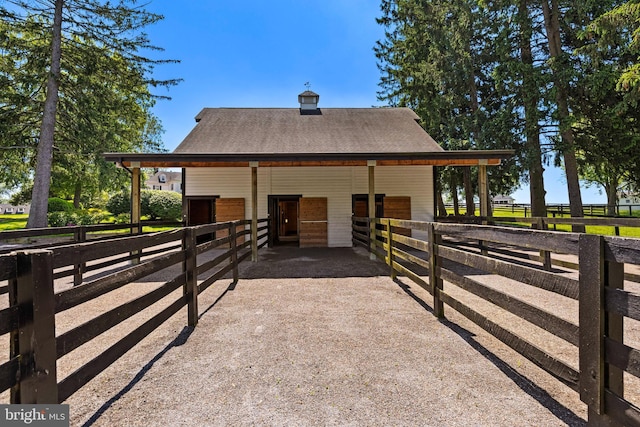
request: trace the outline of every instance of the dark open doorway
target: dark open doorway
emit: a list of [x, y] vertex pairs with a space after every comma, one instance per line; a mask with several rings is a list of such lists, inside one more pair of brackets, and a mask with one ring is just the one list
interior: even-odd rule
[[300, 202], [301, 195], [270, 195], [268, 198], [268, 212], [272, 222], [272, 227], [270, 239], [271, 245], [290, 245], [297, 246], [299, 243], [299, 224]]
[[[209, 224], [215, 222], [216, 215], [215, 210], [215, 201], [216, 197], [212, 196], [208, 196], [206, 197], [190, 197], [186, 198], [187, 212], [187, 225], [190, 226]], [[205, 241], [214, 239], [216, 234], [212, 233], [209, 235], [204, 235], [198, 236], [198, 243], [201, 243]]]
[[[368, 194], [356, 194], [352, 196], [352, 212], [353, 216], [358, 217], [369, 217], [368, 204]], [[383, 194], [376, 194], [375, 197], [376, 210], [375, 217], [379, 218], [383, 218], [384, 207], [383, 203], [385, 195]]]

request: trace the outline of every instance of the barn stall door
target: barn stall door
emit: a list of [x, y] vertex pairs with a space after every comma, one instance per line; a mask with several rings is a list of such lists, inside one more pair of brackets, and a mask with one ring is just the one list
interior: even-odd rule
[[[383, 202], [384, 218], [402, 219], [411, 220], [411, 198], [407, 196], [385, 196]], [[404, 228], [396, 228], [393, 232], [411, 237], [411, 230]]]
[[300, 211], [299, 218], [300, 222], [299, 233], [299, 247], [328, 247], [328, 219], [327, 198], [313, 197], [304, 197], [300, 199]]
[[[215, 204], [216, 222], [223, 222], [239, 220], [245, 220], [245, 198], [217, 198]], [[217, 238], [222, 238], [228, 236], [228, 230], [220, 230], [216, 234]], [[245, 242], [245, 236], [241, 236], [236, 239], [237, 245]], [[235, 227], [237, 232], [244, 231], [245, 225]]]

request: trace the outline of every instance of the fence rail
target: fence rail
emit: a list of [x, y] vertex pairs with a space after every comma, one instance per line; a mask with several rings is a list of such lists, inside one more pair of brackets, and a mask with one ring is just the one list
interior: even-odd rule
[[[62, 402], [126, 353], [151, 332], [183, 308], [187, 307], [188, 327], [195, 327], [198, 320], [198, 295], [217, 280], [232, 272], [233, 280], [237, 281], [239, 263], [251, 255], [250, 229], [251, 221], [245, 220], [183, 228], [143, 235], [119, 237], [106, 240], [68, 244], [47, 249], [25, 250], [0, 255], [0, 281], [8, 281], [9, 308], [0, 310], [0, 335], [10, 334], [10, 359], [0, 365], [0, 392], [10, 389], [10, 403], [57, 403]], [[152, 290], [118, 306], [114, 307], [57, 336], [55, 332], [56, 315], [91, 301], [117, 289], [130, 285], [161, 271], [170, 277]], [[162, 301], [161, 309], [112, 345], [64, 378], [59, 380], [56, 369], [57, 361], [137, 314]], [[54, 280], [74, 276], [74, 269], [68, 267], [80, 263], [95, 263], [102, 271], [67, 289], [55, 292]], [[261, 248], [266, 242], [269, 233], [268, 220], [259, 220], [257, 238]], [[201, 257], [214, 249], [218, 249], [207, 261]], [[137, 251], [136, 258], [122, 255]]]
[[[389, 219], [374, 219], [374, 236], [369, 235], [371, 221], [367, 218], [353, 218], [353, 244], [368, 248], [390, 266], [390, 276], [402, 274], [431, 293], [434, 316], [443, 317], [447, 305], [580, 394], [581, 400], [588, 405], [589, 423], [595, 425], [619, 425], [640, 426], [640, 410], [637, 405], [639, 393], [624, 389], [624, 375], [640, 378], [640, 350], [629, 346], [625, 337], [624, 318], [640, 320], [640, 295], [635, 287], [631, 290], [624, 290], [625, 265], [640, 265], [640, 239], [465, 224], [448, 224]], [[497, 307], [558, 338], [576, 350], [577, 360], [570, 362], [530, 340], [532, 332], [523, 331], [483, 313], [465, 293], [471, 294], [493, 307]], [[545, 308], [545, 301], [533, 302], [511, 290], [524, 286], [542, 289], [557, 295], [553, 298], [578, 301], [576, 321], [568, 320]], [[547, 271], [544, 257], [526, 257], [528, 262], [517, 261], [523, 259], [513, 255], [541, 251], [574, 256], [580, 271], [577, 279], [566, 271]], [[470, 273], [469, 269], [503, 277], [519, 283], [511, 285], [508, 289], [487, 285]], [[427, 240], [420, 240], [397, 233], [407, 229], [426, 232]], [[478, 245], [469, 245], [469, 241], [479, 241]], [[494, 250], [502, 247], [500, 254]]]
[[138, 223], [84, 225], [76, 226], [54, 227], [27, 229], [0, 231], [0, 243], [5, 244], [5, 247], [0, 246], [0, 254], [5, 253], [9, 253], [17, 250], [47, 248], [74, 243], [80, 243], [88, 241], [94, 241], [113, 238], [106, 232], [113, 231], [124, 232], [128, 234], [142, 234], [143, 227], [182, 227], [184, 223], [173, 221], [143, 221]]

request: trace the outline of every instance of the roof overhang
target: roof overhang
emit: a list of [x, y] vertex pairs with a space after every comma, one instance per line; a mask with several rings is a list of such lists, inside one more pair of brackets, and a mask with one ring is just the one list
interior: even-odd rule
[[410, 153], [393, 152], [389, 153], [271, 153], [203, 154], [173, 153], [104, 153], [104, 158], [125, 167], [175, 167], [179, 168], [196, 167], [247, 167], [257, 162], [260, 167], [322, 166], [367, 166], [367, 161], [376, 161], [376, 166], [415, 165], [453, 166], [498, 165], [505, 159], [511, 158], [515, 154], [515, 150], [460, 150], [458, 151], [449, 151]]

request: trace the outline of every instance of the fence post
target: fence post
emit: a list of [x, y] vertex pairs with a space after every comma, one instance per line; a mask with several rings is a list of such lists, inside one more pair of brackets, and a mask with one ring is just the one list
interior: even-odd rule
[[56, 366], [55, 305], [53, 282], [53, 257], [51, 251], [41, 250], [17, 252], [17, 279], [9, 281], [9, 296], [10, 304], [24, 307], [19, 313], [19, 325], [17, 331], [12, 331], [10, 357], [20, 357], [20, 372], [18, 382], [11, 390], [10, 402], [17, 404], [58, 404], [57, 370]]
[[580, 375], [579, 388], [581, 400], [588, 405], [588, 422], [594, 425], [610, 425], [611, 421], [606, 413], [605, 402], [605, 388], [623, 397], [623, 375], [621, 370], [605, 363], [605, 335], [622, 342], [622, 316], [607, 313], [605, 309], [605, 287], [623, 287], [623, 264], [606, 262], [604, 258], [604, 240], [602, 236], [582, 234], [579, 237], [579, 339], [579, 361]]
[[[604, 276], [605, 282], [604, 286], [611, 288], [624, 289], [624, 264], [605, 260], [604, 267]], [[605, 321], [605, 336], [622, 343], [624, 334], [623, 316], [612, 312], [604, 311]], [[624, 389], [623, 371], [610, 363], [605, 366], [605, 387], [621, 397], [623, 397]]]
[[[86, 267], [86, 263], [78, 263], [74, 265], [74, 286], [81, 284], [83, 279], [83, 274]], [[86, 240], [86, 226], [78, 226], [74, 232], [74, 239], [76, 243], [84, 243]]]
[[394, 260], [393, 255], [393, 236], [392, 232], [391, 219], [386, 219], [387, 231], [387, 255], [388, 263], [390, 267], [390, 275], [393, 281], [396, 279], [396, 273], [393, 264]]
[[187, 300], [188, 324], [189, 327], [195, 327], [198, 322], [198, 295], [197, 272], [197, 235], [195, 227], [189, 227], [184, 229], [184, 247], [185, 259], [184, 263], [185, 277], [185, 284], [183, 288], [183, 292]]
[[231, 255], [231, 260], [233, 267], [233, 282], [235, 285], [238, 281], [238, 267], [237, 238], [236, 236], [237, 232], [235, 224], [231, 221], [230, 226], [229, 235], [231, 239], [230, 241]]
[[443, 282], [438, 273], [438, 269], [441, 261], [437, 254], [437, 247], [441, 242], [441, 238], [435, 231], [434, 223], [429, 223], [428, 226], [429, 261], [429, 278], [431, 290], [433, 297], [433, 305], [434, 315], [439, 318], [444, 318], [444, 308], [443, 303], [440, 298], [439, 291], [443, 290]]

